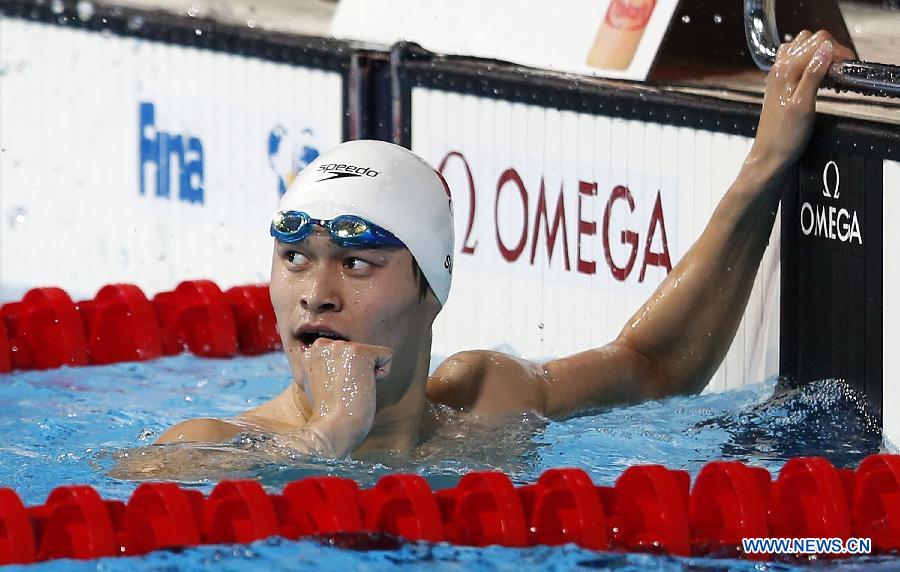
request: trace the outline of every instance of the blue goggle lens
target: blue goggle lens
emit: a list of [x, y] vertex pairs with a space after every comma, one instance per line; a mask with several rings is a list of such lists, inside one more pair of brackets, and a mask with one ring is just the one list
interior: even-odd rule
[[345, 215], [333, 219], [329, 227], [333, 234], [341, 238], [358, 238], [371, 228], [368, 222], [361, 218], [349, 215]]
[[273, 236], [276, 236], [276, 233], [287, 236], [297, 233], [310, 222], [310, 217], [305, 213], [297, 211], [288, 211], [286, 212], [278, 212], [273, 219], [271, 229]]
[[289, 243], [298, 242], [306, 238], [311, 231], [313, 224], [321, 225], [328, 230], [331, 237], [334, 241], [343, 246], [385, 246], [404, 247], [405, 245], [390, 232], [360, 217], [353, 215], [341, 215], [330, 220], [314, 220], [307, 213], [300, 211], [280, 211], [274, 216], [269, 233], [280, 241]]

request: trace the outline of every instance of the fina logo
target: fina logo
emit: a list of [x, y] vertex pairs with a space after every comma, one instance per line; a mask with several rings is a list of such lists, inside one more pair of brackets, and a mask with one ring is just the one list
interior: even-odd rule
[[176, 195], [181, 201], [204, 204], [204, 151], [202, 142], [198, 137], [167, 132], [156, 126], [156, 106], [150, 102], [139, 102], [139, 191], [141, 195], [152, 195], [167, 199]]
[[314, 132], [308, 128], [303, 129], [298, 137], [293, 137], [282, 125], [277, 125], [269, 132], [268, 143], [268, 159], [270, 167], [278, 178], [279, 195], [284, 195], [287, 189], [296, 177], [299, 172], [315, 160], [319, 155], [319, 151], [314, 145]]
[[[800, 216], [801, 230], [804, 235], [818, 237], [845, 242], [857, 242], [862, 245], [862, 240], [858, 216], [855, 209], [852, 213], [845, 208], [838, 208], [832, 204], [827, 206], [818, 204], [814, 206], [808, 202], [804, 202], [801, 207]], [[823, 173], [823, 196], [835, 200], [840, 199], [840, 171], [835, 161], [829, 161], [825, 166]], [[833, 185], [829, 182], [833, 179]]]

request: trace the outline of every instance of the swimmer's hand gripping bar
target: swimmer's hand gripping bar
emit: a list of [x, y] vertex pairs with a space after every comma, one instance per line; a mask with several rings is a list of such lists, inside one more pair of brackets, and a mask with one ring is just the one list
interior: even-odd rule
[[[900, 97], [900, 67], [892, 65], [851, 60], [833, 65], [827, 75], [827, 86], [839, 90], [849, 90], [862, 94], [895, 97]], [[775, 0], [744, 0], [744, 19], [747, 42], [754, 61], [761, 70], [768, 71], [774, 63], [777, 50], [781, 42], [775, 19]]]

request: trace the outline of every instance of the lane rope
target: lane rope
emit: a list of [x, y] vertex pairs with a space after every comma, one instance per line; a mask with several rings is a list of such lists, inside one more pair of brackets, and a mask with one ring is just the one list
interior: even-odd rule
[[774, 481], [767, 470], [734, 461], [714, 461], [703, 466], [691, 487], [689, 473], [656, 465], [633, 466], [625, 470], [612, 487], [596, 486], [585, 471], [575, 468], [549, 469], [535, 483], [517, 487], [501, 472], [473, 472], [463, 476], [455, 488], [433, 491], [420, 475], [396, 474], [384, 476], [372, 488], [362, 489], [353, 480], [326, 476], [305, 478], [288, 484], [280, 494], [268, 493], [254, 480], [225, 480], [216, 485], [209, 495], [170, 483], [139, 484], [127, 502], [104, 499], [90, 486], [68, 485], [53, 489], [44, 504], [26, 508], [14, 490], [0, 487], [0, 564], [40, 562], [60, 558], [92, 559], [101, 557], [142, 555], [157, 550], [225, 543], [247, 543], [274, 536], [295, 540], [304, 537], [350, 533], [387, 534], [409, 541], [443, 542], [474, 547], [497, 545], [509, 547], [552, 546], [573, 543], [589, 550], [768, 559], [768, 554], [742, 554], [742, 538], [871, 538], [874, 555], [900, 551], [900, 455], [875, 454], [866, 458], [856, 470], [836, 468], [825, 458], [806, 457], [789, 460]]

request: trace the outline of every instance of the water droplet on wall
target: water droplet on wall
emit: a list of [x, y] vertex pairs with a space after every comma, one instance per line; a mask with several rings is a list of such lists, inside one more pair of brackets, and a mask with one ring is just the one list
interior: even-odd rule
[[81, 21], [89, 21], [93, 16], [95, 12], [95, 8], [92, 2], [88, 0], [80, 0], [76, 6], [76, 10], [78, 17]]
[[9, 229], [16, 230], [23, 228], [28, 222], [28, 211], [22, 205], [17, 207], [14, 207], [8, 216]]
[[127, 267], [129, 262], [129, 257], [128, 252], [124, 249], [119, 249], [116, 255], [116, 260], [121, 267]]
[[144, 23], [144, 18], [138, 15], [134, 15], [129, 18], [127, 22], [127, 26], [130, 31], [136, 31], [143, 27]]

